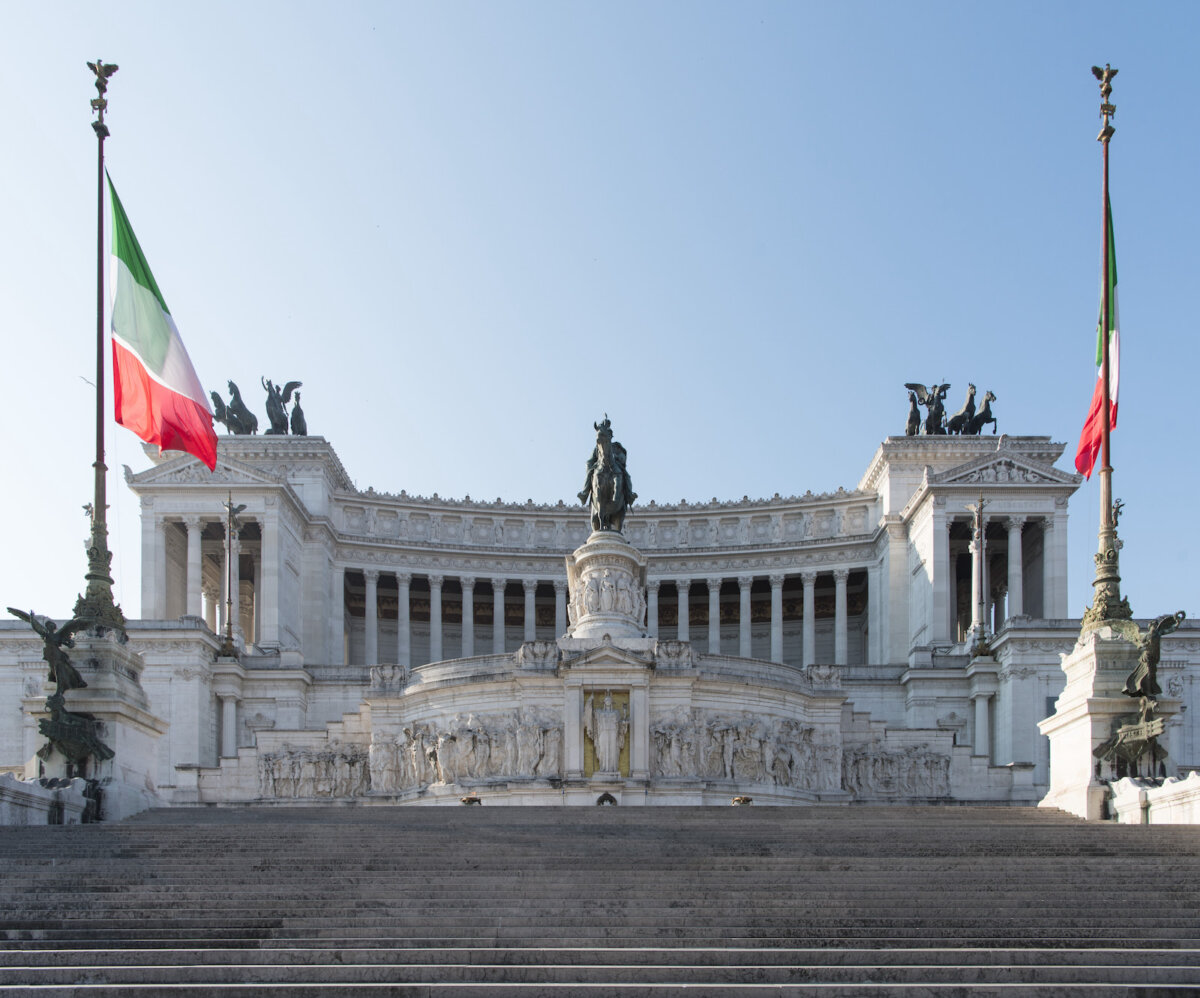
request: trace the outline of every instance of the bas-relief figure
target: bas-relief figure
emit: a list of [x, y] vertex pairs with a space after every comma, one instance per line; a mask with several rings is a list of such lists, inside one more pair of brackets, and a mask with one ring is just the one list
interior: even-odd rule
[[516, 710], [499, 714], [455, 716], [443, 723], [424, 722], [411, 724], [395, 735], [375, 730], [369, 750], [370, 789], [376, 793], [396, 793], [423, 788], [432, 784], [476, 784], [491, 780], [544, 779], [560, 776], [562, 741], [561, 720], [534, 711]]
[[583, 490], [577, 495], [581, 503], [590, 503], [592, 531], [609, 530], [621, 532], [627, 510], [638, 497], [632, 490], [631, 479], [626, 468], [627, 451], [619, 442], [614, 441], [610, 421], [606, 415], [602, 422], [594, 425], [597, 435], [595, 448], [587, 463], [587, 474]]
[[847, 748], [842, 757], [842, 781], [844, 788], [858, 797], [944, 797], [950, 794], [949, 768], [951, 762], [948, 756], [931, 751], [927, 746], [913, 746], [900, 750], [888, 750], [878, 743]]
[[345, 798], [366, 795], [370, 788], [369, 754], [361, 745], [335, 742], [321, 748], [305, 748], [285, 745], [280, 750], [259, 754], [260, 796], [266, 798]]
[[834, 791], [840, 787], [841, 755], [840, 743], [827, 740], [814, 727], [789, 719], [766, 718], [749, 713], [722, 713], [700, 710], [682, 710], [655, 717], [651, 720], [652, 770], [657, 776], [762, 783], [818, 791]]

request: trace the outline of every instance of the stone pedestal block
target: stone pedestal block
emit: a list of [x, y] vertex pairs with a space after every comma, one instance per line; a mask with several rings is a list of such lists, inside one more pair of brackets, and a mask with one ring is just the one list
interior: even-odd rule
[[[114, 632], [85, 631], [75, 637], [75, 646], [69, 653], [72, 662], [88, 684], [86, 688], [69, 691], [66, 695], [67, 708], [73, 713], [89, 715], [96, 720], [96, 734], [115, 754], [111, 760], [89, 763], [88, 777], [98, 780], [103, 796], [101, 815], [104, 820], [119, 820], [161, 803], [156, 790], [158, 740], [169, 726], [151, 712], [148, 699], [140, 681], [144, 664], [141, 656], [119, 640]], [[44, 776], [66, 777], [66, 761], [55, 752], [43, 765]]]
[[[1092, 752], [1113, 734], [1120, 718], [1137, 714], [1138, 701], [1122, 693], [1126, 679], [1137, 665], [1140, 650], [1125, 630], [1106, 625], [1081, 635], [1073, 650], [1062, 657], [1062, 669], [1066, 676], [1066, 686], [1056, 703], [1054, 714], [1039, 723], [1039, 729], [1050, 739], [1050, 789], [1038, 806], [1059, 808], [1086, 819], [1097, 820], [1104, 816], [1106, 799], [1109, 795], [1108, 774]], [[1178, 712], [1178, 701], [1159, 701], [1157, 715], [1166, 718]]]
[[567, 633], [568, 638], [598, 640], [607, 635], [613, 639], [646, 638], [646, 557], [630, 545], [620, 533], [615, 531], [596, 531], [591, 534], [586, 543], [566, 558], [570, 597], [568, 612], [570, 623]]

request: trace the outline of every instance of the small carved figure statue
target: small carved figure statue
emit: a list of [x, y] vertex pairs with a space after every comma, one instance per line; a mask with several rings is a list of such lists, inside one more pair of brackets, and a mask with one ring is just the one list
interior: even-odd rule
[[1118, 524], [1120, 515], [1125, 505], [1122, 500], [1118, 499], [1112, 504], [1112, 523], [1115, 528]]
[[267, 415], [272, 428], [265, 432], [275, 435], [288, 435], [288, 417], [286, 406], [290, 402], [293, 391], [301, 386], [303, 382], [295, 381], [288, 382], [281, 388], [273, 384], [271, 380], [264, 377], [260, 381], [267, 394]]
[[587, 462], [587, 474], [583, 490], [577, 495], [582, 503], [591, 503], [591, 523], [593, 531], [608, 530], [621, 531], [627, 510], [638, 497], [632, 490], [631, 479], [626, 468], [627, 451], [619, 442], [614, 441], [610, 422], [606, 414], [602, 423], [593, 424], [597, 434], [597, 441], [592, 455]]
[[1173, 614], [1165, 614], [1153, 620], [1140, 640], [1141, 653], [1137, 667], [1127, 678], [1123, 692], [1131, 697], [1144, 697], [1153, 701], [1162, 691], [1157, 682], [1157, 667], [1159, 662], [1162, 636], [1173, 632], [1180, 626], [1186, 615], [1182, 610]]

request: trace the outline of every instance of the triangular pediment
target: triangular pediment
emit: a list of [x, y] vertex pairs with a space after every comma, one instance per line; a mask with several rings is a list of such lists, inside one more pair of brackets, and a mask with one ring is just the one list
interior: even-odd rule
[[978, 485], [999, 486], [1052, 485], [1077, 486], [1081, 478], [1077, 475], [1065, 472], [1051, 466], [1035, 463], [1009, 454], [991, 453], [941, 473], [928, 475], [929, 484], [942, 485]]
[[644, 669], [653, 667], [653, 654], [649, 649], [643, 651], [621, 647], [609, 642], [603, 642], [595, 647], [573, 655], [565, 649], [563, 667], [570, 669], [626, 669], [631, 668]]
[[170, 458], [144, 471], [135, 473], [125, 465], [125, 480], [134, 489], [167, 486], [211, 485], [236, 486], [277, 486], [285, 483], [283, 479], [273, 476], [242, 462], [219, 456], [214, 470], [210, 472], [206, 466], [190, 455], [181, 453], [176, 457]]

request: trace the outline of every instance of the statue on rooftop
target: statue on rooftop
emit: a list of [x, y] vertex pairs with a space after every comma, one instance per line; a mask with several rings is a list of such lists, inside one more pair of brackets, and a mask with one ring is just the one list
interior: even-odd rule
[[950, 384], [934, 384], [931, 389], [920, 383], [906, 383], [905, 387], [916, 394], [917, 402], [928, 410], [924, 425], [924, 433], [928, 435], [943, 435], [947, 432], [944, 423], [944, 403]]
[[236, 435], [257, 434], [258, 422], [257, 418], [243, 402], [237, 384], [230, 379], [227, 383], [231, 398], [227, 405], [216, 391], [210, 393], [214, 406], [214, 420], [225, 425], [229, 433]]
[[948, 434], [962, 434], [966, 431], [975, 415], [976, 409], [975, 402], [976, 388], [975, 384], [969, 384], [967, 397], [963, 407], [948, 420], [946, 428]]
[[621, 532], [627, 510], [638, 497], [632, 490], [631, 479], [626, 468], [627, 451], [619, 442], [614, 441], [610, 422], [606, 413], [603, 422], [594, 425], [597, 435], [595, 448], [587, 463], [587, 475], [583, 489], [578, 495], [579, 501], [591, 504], [591, 525], [593, 531], [610, 530]]
[[292, 393], [303, 384], [299, 381], [290, 381], [281, 388], [273, 383], [270, 379], [264, 377], [260, 380], [267, 394], [267, 413], [271, 428], [265, 432], [272, 435], [288, 435], [288, 415], [286, 407], [291, 400]]

